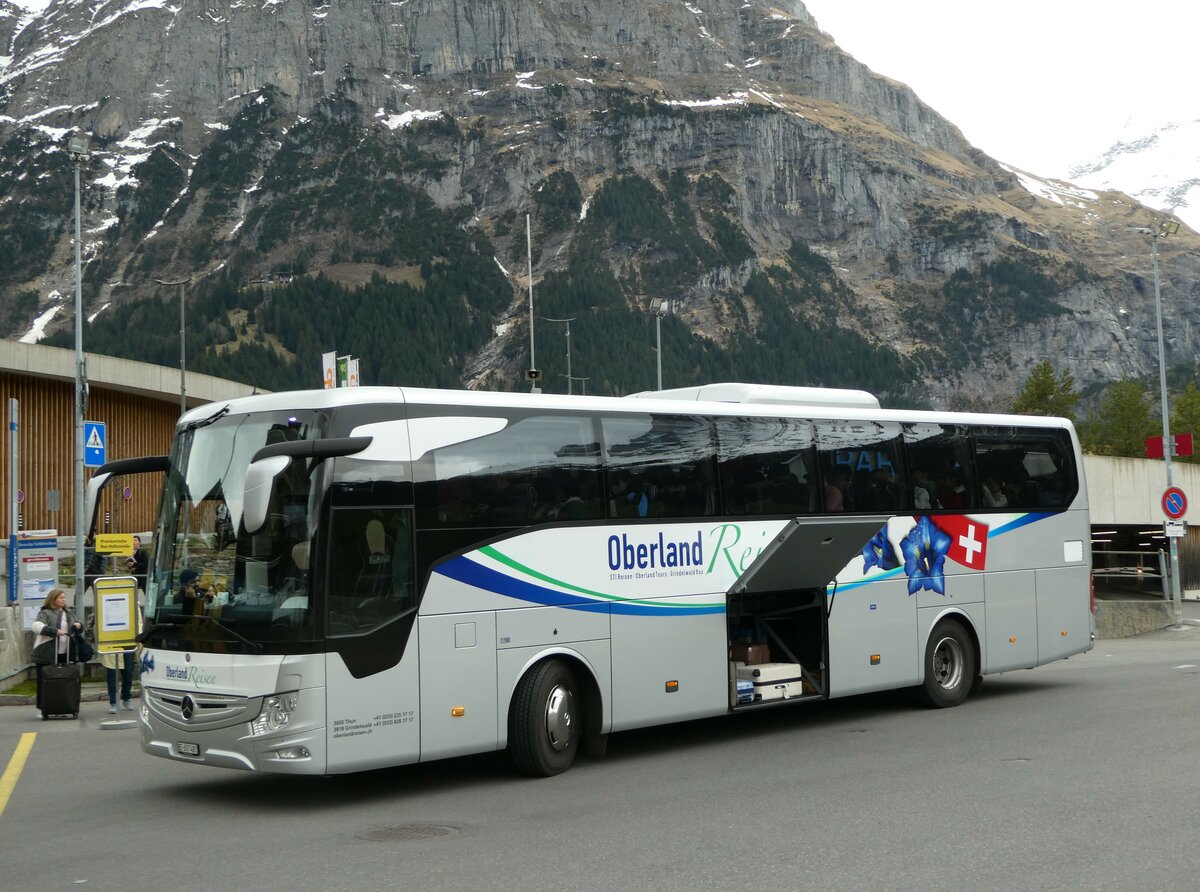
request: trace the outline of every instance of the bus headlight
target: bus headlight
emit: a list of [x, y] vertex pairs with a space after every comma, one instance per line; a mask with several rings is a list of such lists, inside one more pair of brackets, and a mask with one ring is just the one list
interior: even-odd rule
[[259, 715], [251, 724], [252, 736], [260, 736], [279, 731], [288, 725], [293, 713], [298, 709], [298, 692], [287, 692], [266, 697]]

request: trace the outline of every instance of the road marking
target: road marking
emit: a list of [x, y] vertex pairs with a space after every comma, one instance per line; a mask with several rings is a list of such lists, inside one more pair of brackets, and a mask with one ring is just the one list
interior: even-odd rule
[[1177, 669], [1188, 669], [1197, 668], [1197, 664], [1185, 664], [1175, 667]]
[[2, 815], [35, 740], [36, 732], [27, 732], [22, 734], [16, 749], [4, 773], [0, 778], [0, 815]]

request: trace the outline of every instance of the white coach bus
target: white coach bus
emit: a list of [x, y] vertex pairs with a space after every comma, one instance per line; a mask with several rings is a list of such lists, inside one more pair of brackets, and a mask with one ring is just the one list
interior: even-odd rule
[[960, 704], [987, 674], [1037, 666], [1092, 647], [1089, 521], [1078, 441], [1063, 419], [885, 410], [863, 392], [727, 384], [615, 398], [384, 388], [325, 390], [256, 396], [194, 409], [181, 418], [170, 456], [113, 462], [98, 470], [89, 490], [92, 513], [101, 487], [125, 474], [163, 471], [165, 480], [146, 593], [139, 716], [145, 752], [185, 762], [293, 774], [341, 773], [507, 748], [522, 773], [551, 776], [568, 768], [581, 748], [599, 754], [610, 732], [909, 686], [938, 708]]

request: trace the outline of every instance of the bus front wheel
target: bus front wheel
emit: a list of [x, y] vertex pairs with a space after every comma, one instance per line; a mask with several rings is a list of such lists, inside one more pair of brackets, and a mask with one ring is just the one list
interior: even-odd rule
[[518, 683], [509, 711], [509, 751], [516, 768], [523, 774], [545, 777], [556, 775], [566, 770], [573, 763], [583, 732], [583, 717], [576, 679], [570, 668], [562, 660], [549, 660], [531, 668]]
[[961, 623], [954, 620], [945, 620], [935, 627], [927, 643], [924, 662], [924, 680], [919, 692], [923, 701], [929, 706], [937, 708], [953, 707], [963, 702], [971, 691], [978, 669], [978, 660], [971, 637]]

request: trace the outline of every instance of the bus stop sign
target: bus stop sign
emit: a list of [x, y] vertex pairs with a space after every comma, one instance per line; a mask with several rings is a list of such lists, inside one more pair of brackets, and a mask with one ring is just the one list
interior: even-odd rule
[[1183, 491], [1178, 486], [1167, 487], [1162, 497], [1162, 506], [1165, 516], [1172, 520], [1180, 520], [1187, 511], [1187, 499]]

